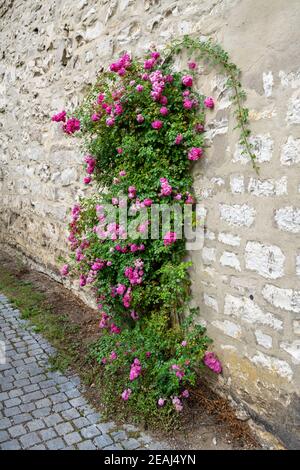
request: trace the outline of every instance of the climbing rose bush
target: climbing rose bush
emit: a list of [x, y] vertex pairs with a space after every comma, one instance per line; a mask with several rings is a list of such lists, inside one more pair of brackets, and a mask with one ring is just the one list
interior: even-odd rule
[[[68, 239], [71, 249], [70, 261], [62, 266], [61, 275], [77, 277], [80, 287], [92, 289], [98, 302], [100, 338], [91, 350], [91, 354], [102, 365], [108, 403], [114, 397], [144, 415], [152, 409], [180, 412], [189, 394], [187, 387], [196, 383], [196, 372], [205, 364], [216, 373], [222, 372], [217, 357], [204, 355], [210, 341], [202, 326], [192, 326], [192, 318], [197, 312], [189, 307], [191, 298], [188, 270], [192, 264], [186, 261], [185, 239], [176, 233], [174, 214], [171, 223], [175, 226], [171, 229], [160, 222], [160, 237], [154, 240], [148, 235], [151, 228], [151, 207], [155, 204], [176, 204], [182, 207], [194, 204], [191, 170], [195, 161], [204, 158], [204, 111], [214, 107], [214, 98], [202, 96], [193, 87], [197, 66], [196, 62], [189, 62], [188, 69], [181, 72], [174, 72], [171, 61], [162, 59], [158, 51], [150, 51], [144, 60], [133, 59], [129, 54], [124, 54], [99, 76], [79, 110], [68, 118], [64, 110], [52, 117], [52, 121], [61, 122], [64, 133], [77, 135], [83, 139], [85, 152], [84, 160], [86, 175], [83, 180], [86, 185], [94, 184], [93, 196], [81, 200], [72, 208]], [[134, 227], [129, 234], [128, 227], [121, 219], [121, 210], [125, 208]]]

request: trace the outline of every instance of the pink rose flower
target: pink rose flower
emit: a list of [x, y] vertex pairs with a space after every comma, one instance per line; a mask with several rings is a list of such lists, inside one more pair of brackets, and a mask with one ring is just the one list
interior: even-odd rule
[[132, 381], [138, 378], [140, 375], [142, 371], [142, 368], [140, 362], [137, 358], [135, 358], [133, 363], [131, 364], [131, 368], [129, 377], [130, 381]]
[[120, 176], [122, 177], [126, 175], [126, 171], [125, 170], [121, 170], [119, 173], [119, 177]]
[[115, 334], [119, 334], [121, 331], [121, 329], [113, 323], [112, 322], [110, 329], [111, 333]]
[[189, 152], [188, 155], [188, 159], [192, 161], [195, 161], [199, 159], [203, 154], [203, 149], [200, 147], [192, 147]]
[[68, 134], [72, 134], [80, 130], [80, 122], [78, 119], [74, 118], [70, 118], [63, 126], [63, 131]]
[[142, 114], [138, 114], [136, 117], [137, 122], [140, 123], [144, 122], [144, 118]]
[[159, 120], [156, 120], [151, 123], [152, 128], [158, 130], [162, 128], [163, 124], [163, 122]]
[[69, 268], [68, 264], [65, 264], [65, 266], [64, 264], [60, 270], [61, 275], [63, 276], [67, 276], [69, 272]]
[[183, 408], [182, 402], [181, 401], [178, 397], [174, 397], [172, 400], [172, 404], [173, 404], [175, 409], [177, 412], [181, 412]]
[[193, 78], [189, 75], [187, 75], [182, 77], [182, 84], [185, 86], [191, 87], [193, 84]]
[[183, 340], [185, 341], [182, 341], [181, 346], [185, 347], [186, 345], [187, 347], [187, 341]]
[[162, 405], [163, 407], [165, 403], [165, 399], [161, 398], [159, 398], [158, 402], [158, 406], [162, 407]]
[[115, 123], [115, 119], [113, 117], [109, 117], [111, 118], [106, 119], [106, 124], [108, 127], [112, 127]]
[[133, 391], [129, 388], [127, 389], [126, 389], [122, 392], [121, 396], [124, 401], [128, 401], [129, 398], [132, 392]]
[[190, 110], [191, 109], [192, 109], [194, 104], [193, 100], [188, 99], [184, 99], [183, 104], [184, 109]]
[[201, 133], [204, 132], [204, 125], [200, 123], [197, 123], [195, 126], [196, 133], [197, 132]]
[[144, 88], [142, 85], [138, 84], [136, 87], [136, 89], [138, 92], [142, 92]]
[[161, 104], [165, 106], [168, 102], [168, 100], [166, 96], [161, 96], [159, 101], [160, 103]]
[[160, 108], [160, 114], [164, 116], [165, 116], [167, 115], [169, 111], [168, 111], [167, 107], [164, 106]]
[[116, 352], [114, 351], [112, 351], [110, 355], [110, 359], [113, 360], [117, 359], [117, 357], [118, 357]]
[[130, 314], [130, 315], [133, 320], [137, 321], [139, 318], [138, 314], [133, 310], [132, 310]]
[[65, 112], [64, 110], [60, 112], [55, 115], [52, 116], [51, 120], [55, 122], [65, 122], [66, 118], [66, 110]]
[[145, 198], [143, 202], [144, 206], [149, 207], [151, 206], [153, 202], [152, 199], [148, 198]]
[[169, 73], [166, 77], [165, 75], [165, 81], [169, 83], [172, 83], [174, 79], [175, 78], [171, 75]]
[[210, 352], [205, 352], [204, 358], [203, 361], [206, 366], [214, 372], [218, 374], [222, 372], [222, 367], [221, 363], [215, 354], [216, 353]]
[[188, 398], [189, 397], [189, 393], [188, 390], [184, 390], [181, 395], [183, 396], [181, 397]]
[[206, 108], [210, 108], [210, 109], [214, 108], [214, 99], [211, 97], [207, 97], [204, 101], [204, 105]]
[[104, 101], [105, 95], [102, 93], [101, 92], [98, 96], [97, 101], [98, 104], [100, 104]]
[[178, 134], [175, 139], [175, 143], [176, 145], [180, 145], [183, 139], [183, 138], [182, 134]]
[[116, 289], [116, 293], [119, 295], [123, 295], [126, 290], [126, 286], [123, 284], [118, 284], [118, 285]]
[[144, 63], [144, 69], [147, 70], [151, 70], [155, 64], [155, 62], [156, 62], [154, 58], [153, 58], [146, 60]]
[[196, 69], [197, 65], [196, 63], [191, 61], [192, 62], [188, 62], [188, 66], [190, 70], [192, 70]]
[[91, 120], [94, 121], [98, 121], [100, 119], [100, 115], [96, 113], [95, 113], [91, 116]]
[[83, 180], [84, 184], [89, 184], [91, 181], [91, 177], [89, 176], [85, 176]]
[[167, 246], [172, 244], [176, 242], [177, 236], [176, 232], [167, 232], [165, 236], [164, 237], [164, 245]]

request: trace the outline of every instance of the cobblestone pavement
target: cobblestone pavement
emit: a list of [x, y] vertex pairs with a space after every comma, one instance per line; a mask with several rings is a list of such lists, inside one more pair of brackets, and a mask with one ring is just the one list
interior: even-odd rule
[[[50, 371], [48, 359], [56, 350], [40, 335], [35, 333], [27, 321], [20, 318], [20, 312], [11, 306], [7, 298], [0, 293], [0, 449], [48, 449], [52, 450], [65, 449], [79, 449], [83, 450], [100, 449], [114, 450], [155, 449], [162, 449], [167, 447], [157, 442], [131, 425], [117, 426], [112, 422], [104, 422], [101, 418], [101, 414], [95, 411], [88, 403], [81, 392], [82, 388], [79, 377], [75, 375], [65, 375], [56, 371]], [[6, 359], [5, 364], [1, 353], [3, 347], [4, 341]]]

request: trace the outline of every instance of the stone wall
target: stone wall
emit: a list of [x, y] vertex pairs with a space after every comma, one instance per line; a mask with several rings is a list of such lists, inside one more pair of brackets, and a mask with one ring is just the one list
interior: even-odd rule
[[59, 109], [74, 109], [99, 69], [124, 49], [139, 55], [151, 43], [162, 45], [170, 39], [187, 33], [197, 37], [212, 37], [222, 44], [243, 72], [243, 83], [248, 94], [253, 141], [261, 170], [258, 176], [237, 144], [238, 138], [228, 95], [224, 87], [224, 77], [218, 73], [207, 73], [203, 67], [198, 86], [217, 100], [217, 106], [209, 116], [207, 138], [210, 145], [205, 161], [194, 168], [195, 188], [206, 214], [206, 235], [203, 251], [190, 253], [195, 265], [192, 273], [195, 302], [201, 307], [201, 321], [205, 321], [224, 365], [224, 374], [214, 385], [242, 405], [257, 423], [261, 423], [291, 448], [300, 448], [299, 364], [300, 360], [300, 115], [300, 65], [297, 61], [299, 40], [300, 2], [296, 0], [178, 0], [126, 0], [103, 1], [90, 0], [40, 1], [0, 0], [0, 180], [1, 190], [0, 213], [0, 235], [2, 244], [25, 254], [27, 258], [54, 275], [57, 271], [58, 257], [68, 251], [65, 242], [67, 213], [75, 199], [86, 191], [82, 184], [82, 156], [75, 140], [64, 135], [50, 121], [50, 116]]

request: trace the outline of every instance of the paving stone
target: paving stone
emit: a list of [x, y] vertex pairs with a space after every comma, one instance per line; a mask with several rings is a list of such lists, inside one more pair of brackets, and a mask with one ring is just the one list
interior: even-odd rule
[[112, 432], [111, 435], [113, 439], [115, 442], [119, 442], [126, 439], [127, 437], [126, 432], [122, 430], [120, 431]]
[[98, 413], [90, 413], [92, 414], [88, 414], [86, 417], [91, 424], [95, 424], [99, 423], [101, 419], [101, 415]]
[[25, 434], [26, 432], [26, 430], [24, 426], [22, 425], [16, 425], [9, 428], [9, 434], [14, 438]]
[[20, 413], [21, 411], [19, 407], [17, 405], [16, 407], [6, 408], [4, 410], [4, 415], [7, 417], [11, 417], [16, 415]]
[[[56, 393], [56, 394], [51, 396], [51, 401], [55, 404], [61, 403], [67, 401], [68, 398], [67, 397], [64, 393], [60, 392], [62, 393]], [[72, 406], [73, 406], [71, 402], [70, 402]]]
[[57, 434], [53, 428], [48, 428], [50, 429], [45, 429], [40, 431], [40, 433], [39, 433], [43, 441], [47, 441], [52, 439], [57, 438]]
[[30, 450], [47, 450], [47, 447], [43, 444], [38, 444], [30, 448]]
[[0, 430], [8, 428], [11, 424], [11, 423], [9, 419], [10, 418], [4, 418], [0, 419]]
[[68, 434], [64, 436], [64, 439], [68, 445], [71, 445], [79, 443], [81, 440], [82, 442], [82, 438], [78, 432], [74, 432], [69, 434]]
[[81, 429], [81, 433], [83, 437], [87, 439], [92, 438], [100, 434], [102, 432], [95, 426], [97, 425], [92, 425], [85, 428]]
[[45, 428], [45, 422], [41, 419], [34, 419], [26, 424], [27, 428], [28, 426], [29, 431], [35, 431], [40, 430], [44, 428]]
[[87, 418], [83, 417], [79, 417], [81, 418], [74, 419], [73, 422], [74, 426], [79, 429], [80, 429], [89, 425], [90, 424]]
[[9, 399], [9, 394], [5, 392], [1, 393], [0, 394], [0, 401], [3, 401]]
[[95, 444], [98, 449], [102, 449], [107, 446], [113, 444], [114, 444], [112, 439], [111, 438], [108, 434], [102, 434], [104, 435], [97, 436], [97, 437], [93, 439], [93, 443]]
[[18, 424], [23, 423], [32, 419], [32, 416], [27, 413], [20, 413], [22, 414], [15, 415], [12, 419], [14, 424]]
[[19, 398], [12, 398], [10, 399], [9, 399], [5, 401], [4, 402], [4, 407], [8, 408], [17, 406], [18, 405], [22, 402], [21, 401]]
[[122, 441], [121, 443], [125, 450], [134, 450], [141, 446], [141, 445], [137, 440], [133, 438], [129, 438]]
[[21, 411], [26, 413], [29, 412], [30, 412], [36, 409], [36, 404], [34, 403], [28, 403], [20, 405], [20, 407]]
[[37, 433], [36, 432], [32, 432], [20, 437], [20, 441], [23, 447], [27, 448], [31, 447], [36, 444], [41, 442], [41, 440]]
[[24, 393], [30, 393], [36, 391], [38, 391], [40, 387], [39, 388], [39, 384], [31, 384], [29, 385], [24, 387]]
[[26, 403], [39, 400], [40, 399], [44, 398], [44, 396], [41, 391], [37, 391], [35, 392], [34, 392], [23, 395], [22, 399], [23, 403]]
[[103, 448], [103, 450], [123, 450], [125, 449], [121, 446], [122, 445], [118, 443], [116, 444], [110, 445], [106, 447]]
[[77, 446], [79, 450], [95, 450], [96, 448], [96, 447], [91, 440], [87, 440], [78, 444]]
[[57, 388], [54, 386], [50, 387], [47, 388], [43, 389], [42, 388], [42, 392], [46, 398], [47, 397], [48, 397], [56, 393], [57, 393]]
[[52, 414], [47, 417], [44, 418], [44, 422], [45, 422], [47, 426], [54, 426], [63, 421], [62, 417], [59, 414], [55, 413], [56, 414]]
[[111, 431], [116, 429], [116, 426], [114, 422], [105, 422], [101, 423], [98, 423], [97, 426], [104, 434]]
[[62, 417], [67, 420], [73, 420], [80, 417], [80, 414], [75, 408], [71, 408], [61, 412]]
[[9, 392], [9, 397], [11, 398], [15, 398], [23, 395], [25, 393], [21, 390], [23, 389], [16, 389]]
[[56, 429], [57, 433], [61, 436], [63, 436], [73, 431], [74, 431], [74, 429], [72, 425], [68, 422], [64, 422], [62, 423], [57, 425], [55, 429]]
[[70, 389], [72, 390], [66, 390], [65, 393], [67, 396], [67, 397], [71, 399], [76, 398], [81, 396], [81, 392], [79, 390], [75, 389]]
[[47, 407], [51, 406], [51, 402], [48, 398], [44, 398], [35, 402], [36, 407], [39, 408]]
[[3, 450], [17, 450], [21, 449], [21, 447], [20, 443], [16, 440], [12, 440], [10, 441], [5, 442], [1, 444], [0, 445], [0, 449]]
[[65, 445], [64, 441], [60, 438], [56, 438], [56, 439], [51, 440], [46, 443], [47, 448], [50, 450], [60, 450], [64, 448], [65, 446]]
[[32, 414], [35, 418], [39, 418], [49, 416], [51, 412], [51, 409], [48, 407], [44, 408], [41, 408], [33, 411]]
[[4, 431], [0, 431], [0, 443], [8, 440], [9, 439], [9, 435], [7, 431], [3, 430]]
[[53, 411], [57, 412], [61, 412], [71, 408], [71, 404], [69, 402], [65, 402], [63, 403], [59, 403], [53, 406]]

